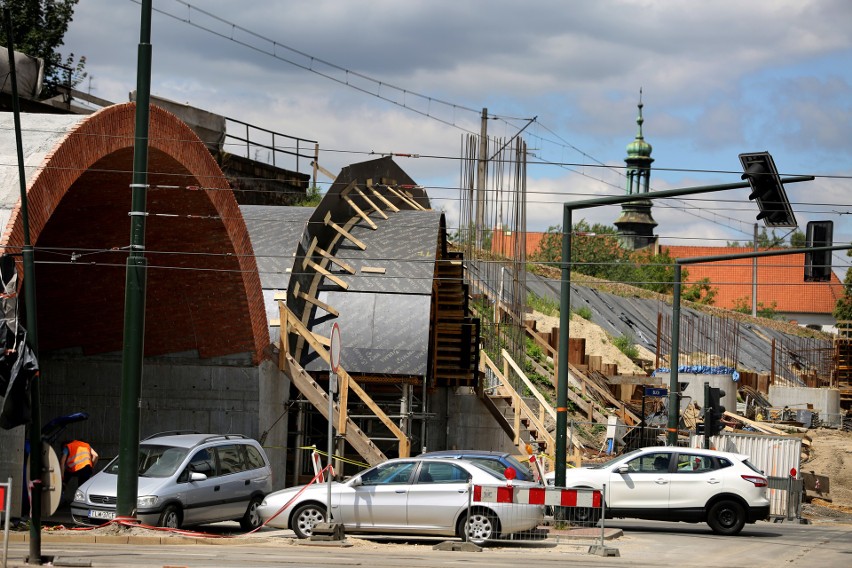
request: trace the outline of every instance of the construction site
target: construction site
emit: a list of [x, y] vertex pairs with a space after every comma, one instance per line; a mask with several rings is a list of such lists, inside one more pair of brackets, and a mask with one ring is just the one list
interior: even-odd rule
[[[812, 451], [817, 430], [848, 441], [852, 403], [852, 336], [818, 333], [789, 324], [688, 305], [681, 316], [680, 408], [668, 409], [664, 399], [646, 396], [647, 389], [667, 387], [671, 356], [671, 298], [578, 276], [572, 283], [572, 309], [586, 308], [591, 317], [573, 316], [568, 361], [558, 360], [559, 328], [528, 307], [528, 296], [558, 297], [560, 282], [545, 267], [531, 271], [526, 252], [526, 147], [521, 137], [505, 140], [469, 136], [463, 139], [459, 231], [449, 230], [444, 212], [434, 210], [427, 192], [388, 155], [342, 168], [316, 208], [257, 202], [251, 189], [229, 181], [225, 169], [253, 167], [222, 151], [223, 134], [202, 138], [208, 129], [152, 106], [152, 209], [164, 213], [149, 220], [148, 248], [172, 253], [158, 257], [149, 275], [142, 422], [143, 435], [175, 429], [242, 433], [259, 439], [268, 450], [278, 488], [308, 481], [315, 475], [309, 456], [315, 447], [332, 454], [340, 477], [366, 465], [437, 449], [505, 450], [554, 468], [556, 406], [554, 395], [560, 365], [568, 365], [569, 461], [575, 465], [643, 444], [664, 443], [663, 428], [669, 412], [678, 413], [679, 443], [694, 443], [701, 421], [701, 385], [709, 381], [726, 391], [725, 432], [772, 438], [794, 437], [802, 441], [797, 471], [813, 474], [804, 489], [839, 503], [852, 506], [841, 472], [807, 467], [823, 456]], [[118, 454], [122, 271], [123, 253], [114, 245], [127, 237], [127, 192], [132, 146], [133, 103], [109, 106], [91, 115], [24, 115], [24, 127], [43, 134], [29, 136], [25, 160], [42, 172], [29, 180], [29, 198], [44, 203], [31, 231], [38, 247], [66, 260], [37, 266], [43, 416], [53, 417], [84, 409], [92, 418], [74, 426], [73, 435], [93, 441], [105, 458]], [[5, 191], [4, 251], [19, 251], [23, 241], [17, 196]], [[265, 192], [280, 185], [304, 194], [310, 176], [267, 163]], [[612, 346], [615, 337], [633, 337], [640, 356], [629, 358]], [[22, 449], [4, 457], [3, 469], [20, 478]], [[342, 336], [339, 365], [332, 365], [332, 328], [336, 323]], [[23, 448], [23, 432], [2, 433], [4, 448]], [[317, 151], [298, 155], [318, 172]], [[15, 150], [5, 143], [0, 152], [11, 164]], [[330, 421], [335, 431], [332, 448], [325, 442]], [[516, 235], [507, 251], [498, 235]], [[206, 231], [197, 231], [199, 214], [209, 223]], [[246, 135], [246, 156], [255, 154]]]

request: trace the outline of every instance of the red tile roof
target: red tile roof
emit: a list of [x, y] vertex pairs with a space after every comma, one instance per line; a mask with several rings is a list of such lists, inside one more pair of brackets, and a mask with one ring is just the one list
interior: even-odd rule
[[[836, 274], [832, 273], [830, 282], [804, 282], [804, 253], [781, 256], [757, 258], [757, 302], [765, 307], [770, 307], [776, 302], [775, 310], [779, 312], [832, 314], [838, 299], [844, 295], [844, 287]], [[717, 292], [714, 305], [721, 308], [732, 309], [737, 299], [744, 299], [747, 306], [751, 306], [753, 258], [683, 266], [688, 273], [686, 282], [695, 282], [707, 277]], [[669, 246], [661, 245], [661, 249], [668, 252], [673, 258], [684, 258], [736, 254], [751, 252], [750, 248], [734, 247]]]

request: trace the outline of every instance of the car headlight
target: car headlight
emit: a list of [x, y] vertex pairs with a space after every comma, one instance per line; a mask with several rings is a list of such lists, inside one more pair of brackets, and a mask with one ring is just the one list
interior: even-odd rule
[[158, 502], [158, 496], [152, 495], [147, 496], [142, 496], [137, 498], [137, 509], [146, 509], [151, 508], [156, 506]]
[[84, 502], [85, 500], [85, 494], [79, 489], [75, 491], [74, 498], [73, 500], [76, 502]]

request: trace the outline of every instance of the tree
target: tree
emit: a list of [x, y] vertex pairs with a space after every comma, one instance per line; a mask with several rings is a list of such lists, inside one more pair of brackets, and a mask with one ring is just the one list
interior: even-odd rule
[[[11, 12], [13, 41], [15, 50], [31, 56], [43, 59], [45, 66], [45, 78], [41, 98], [49, 98], [58, 94], [60, 85], [77, 86], [85, 77], [85, 57], [80, 57], [75, 64], [74, 53], [69, 54], [64, 61], [57, 47], [64, 45], [63, 38], [73, 17], [74, 8], [79, 0], [5, 0], [5, 7]], [[6, 27], [5, 19], [0, 29], [0, 44], [7, 46]]]
[[[673, 291], [674, 275], [674, 259], [666, 252], [656, 255], [649, 250], [629, 251], [621, 247], [617, 235], [617, 230], [613, 227], [597, 223], [591, 226], [584, 218], [573, 226], [571, 260], [575, 271], [582, 274], [611, 281], [631, 284], [661, 293], [669, 294]], [[533, 261], [556, 263], [561, 262], [562, 230], [560, 226], [551, 226], [543, 237], [538, 249], [532, 256]], [[708, 292], [703, 295], [710, 304], [714, 295]], [[698, 299], [702, 297], [700, 288], [694, 294]], [[682, 273], [682, 279], [686, 280], [688, 273], [685, 269]]]
[[[852, 321], [852, 270], [847, 270], [844, 280], [844, 294], [837, 302], [833, 312], [833, 316], [837, 322], [844, 321]], [[848, 257], [852, 257], [852, 250], [848, 250], [846, 253]]]

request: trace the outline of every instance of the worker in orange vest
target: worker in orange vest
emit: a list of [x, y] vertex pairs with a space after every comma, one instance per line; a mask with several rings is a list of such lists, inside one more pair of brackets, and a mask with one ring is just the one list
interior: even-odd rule
[[60, 468], [63, 478], [63, 486], [71, 478], [76, 478], [78, 482], [78, 487], [84, 483], [92, 476], [94, 468], [98, 460], [98, 454], [88, 443], [78, 440], [66, 441], [62, 443], [62, 454], [60, 460]]

